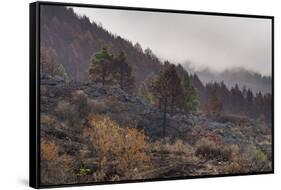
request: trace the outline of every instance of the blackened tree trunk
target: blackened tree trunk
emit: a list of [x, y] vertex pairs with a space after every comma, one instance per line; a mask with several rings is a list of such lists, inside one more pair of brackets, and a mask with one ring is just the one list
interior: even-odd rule
[[171, 111], [170, 109], [172, 115], [174, 112], [174, 97], [172, 97], [171, 104]]
[[106, 71], [105, 66], [103, 66], [102, 71], [102, 85], [103, 87], [105, 83], [105, 79]]
[[120, 69], [120, 80], [119, 84], [121, 89], [124, 89], [123, 80], [124, 82], [124, 73], [122, 69]]
[[167, 105], [167, 98], [164, 99], [164, 105], [163, 116], [162, 131], [162, 135], [164, 139], [166, 135], [166, 119]]

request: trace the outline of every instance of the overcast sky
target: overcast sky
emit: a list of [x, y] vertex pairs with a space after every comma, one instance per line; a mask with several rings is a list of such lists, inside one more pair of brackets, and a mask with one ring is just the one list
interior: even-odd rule
[[137, 11], [119, 10], [88, 8], [74, 8], [74, 11], [80, 15], [85, 15], [98, 24], [102, 22], [102, 26], [111, 32], [129, 40], [134, 43], [139, 42], [144, 50], [148, 47], [162, 60], [168, 60], [177, 63], [182, 63], [183, 65], [187, 62], [191, 62], [192, 66], [200, 69], [208, 67], [215, 71], [221, 71], [228, 68], [239, 67], [243, 67], [260, 73], [264, 75], [271, 75], [271, 20], [267, 19], [245, 18], [186, 14], [149, 12]]

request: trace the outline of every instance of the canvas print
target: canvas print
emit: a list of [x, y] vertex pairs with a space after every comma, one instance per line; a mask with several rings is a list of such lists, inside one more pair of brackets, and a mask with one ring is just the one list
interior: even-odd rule
[[40, 4], [40, 11], [40, 175], [40, 185], [56, 185], [167, 179], [192, 178], [197, 177], [269, 173], [273, 171], [273, 156], [272, 142], [273, 135], [272, 36], [272, 20], [268, 18], [261, 18], [203, 14], [162, 12], [143, 10], [126, 10], [107, 8]]

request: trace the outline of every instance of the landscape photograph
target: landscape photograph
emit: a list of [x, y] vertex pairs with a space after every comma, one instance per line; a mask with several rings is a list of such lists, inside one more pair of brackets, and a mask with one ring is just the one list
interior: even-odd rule
[[40, 117], [40, 183], [43, 186], [75, 184], [84, 184], [171, 179], [269, 173], [273, 171], [273, 97], [272, 64], [272, 19], [261, 18], [203, 14], [160, 12], [148, 10], [130, 10], [95, 7], [53, 5], [41, 4], [40, 9]]

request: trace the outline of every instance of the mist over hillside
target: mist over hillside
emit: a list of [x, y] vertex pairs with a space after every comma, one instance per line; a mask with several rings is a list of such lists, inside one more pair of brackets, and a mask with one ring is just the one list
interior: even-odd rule
[[196, 73], [199, 77], [201, 81], [203, 84], [207, 84], [209, 82], [219, 82], [224, 81], [224, 82], [229, 89], [233, 87], [237, 84], [238, 84], [241, 89], [245, 87], [246, 89], [250, 89], [255, 93], [261, 92], [262, 93], [271, 93], [272, 91], [272, 80], [271, 76], [264, 76], [257, 72], [248, 70], [244, 68], [240, 67], [232, 68], [219, 72], [212, 71], [211, 69], [207, 68], [201, 69], [197, 69], [189, 64], [183, 64], [186, 70], [191, 73]]

